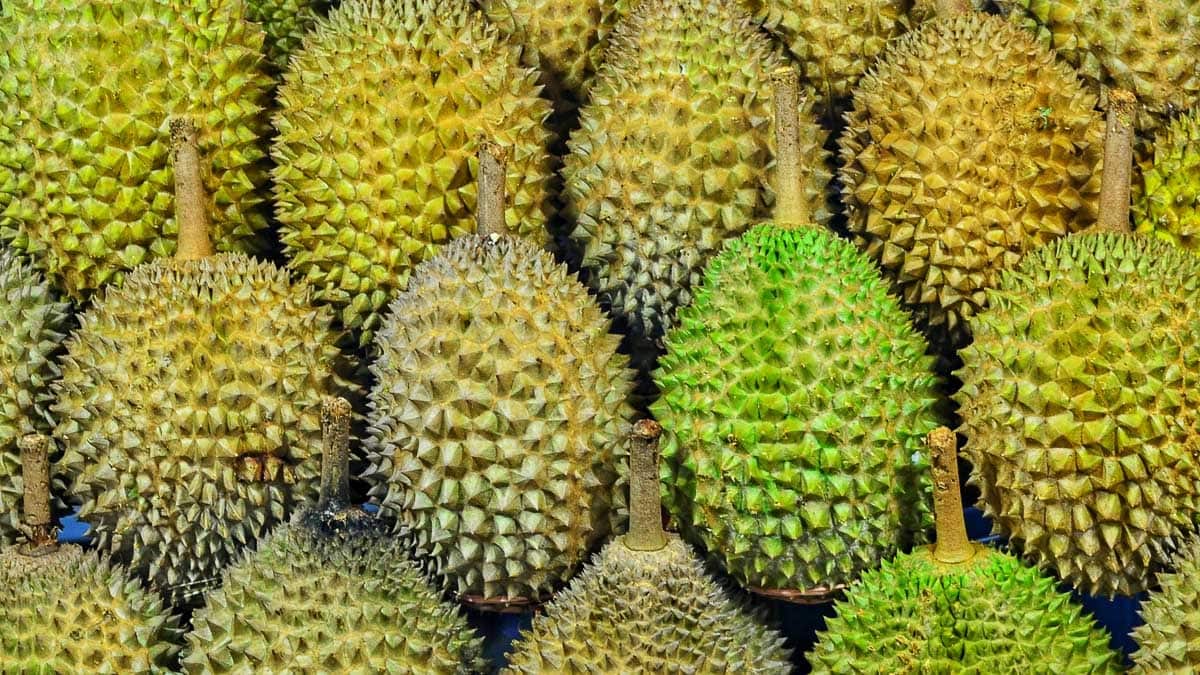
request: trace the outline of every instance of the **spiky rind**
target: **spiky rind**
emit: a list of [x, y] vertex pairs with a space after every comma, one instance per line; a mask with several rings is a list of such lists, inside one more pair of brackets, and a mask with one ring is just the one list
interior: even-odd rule
[[986, 290], [994, 285], [998, 271], [1014, 264], [1027, 251], [1092, 222], [1097, 200], [1104, 124], [1095, 111], [1097, 102], [1069, 68], [1025, 33], [998, 17], [972, 13], [953, 19], [932, 21], [900, 39], [858, 86], [841, 145], [843, 192], [851, 235], [894, 279], [905, 303], [912, 305], [919, 322], [958, 339], [970, 328], [964, 324], [986, 306]]
[[656, 673], [675, 672], [700, 673], [791, 673], [790, 654], [779, 632], [709, 577], [689, 547], [676, 536], [671, 536], [665, 549], [640, 553], [626, 548], [623, 536], [608, 544], [576, 579], [547, 606], [515, 647], [505, 673]]
[[732, 242], [713, 260], [691, 306], [682, 310], [655, 377], [663, 395], [650, 409], [664, 427], [662, 473], [667, 507], [691, 540], [700, 542], [744, 585], [776, 589], [800, 589], [848, 582], [923, 534], [930, 523], [929, 460], [923, 437], [937, 426], [935, 376], [924, 343], [870, 261], [848, 242], [814, 228], [790, 230], [760, 225]]
[[1200, 254], [1200, 111], [1195, 111], [1173, 121], [1168, 127], [1160, 129], [1155, 141], [1152, 160], [1142, 162], [1141, 179], [1132, 207], [1137, 232], [1155, 236], [1180, 246], [1194, 253]]
[[1085, 77], [1097, 92], [1106, 87], [1118, 87], [1132, 91], [1143, 108], [1152, 114], [1137, 116], [1141, 128], [1153, 128], [1163, 123], [1176, 111], [1193, 109], [1200, 101], [1200, 77], [1196, 55], [1200, 50], [1200, 3], [1195, 0], [1107, 0], [1100, 2], [1085, 0], [997, 0], [1014, 22], [1030, 31], [1043, 45], [1054, 50]]
[[123, 568], [75, 546], [65, 546], [50, 554], [31, 558], [11, 549], [0, 552], [0, 649], [0, 672], [45, 675], [57, 673], [170, 673], [182, 634], [177, 617], [170, 614], [157, 594], [144, 590], [140, 582], [130, 577]]
[[291, 54], [298, 50], [305, 34], [314, 27], [317, 21], [333, 3], [327, 0], [246, 0], [246, 18], [261, 25], [265, 33], [264, 52], [267, 61], [277, 72], [286, 69]]
[[573, 674], [596, 673], [791, 673], [790, 654], [779, 632], [746, 604], [737, 600], [708, 575], [690, 547], [672, 535], [663, 550], [635, 551], [625, 547], [623, 536], [611, 541], [573, 581], [549, 603], [514, 648], [504, 673], [556, 673]]
[[431, 256], [450, 239], [474, 232], [478, 141], [484, 137], [508, 148], [506, 223], [513, 232], [547, 243], [552, 168], [547, 149], [551, 134], [544, 126], [551, 104], [538, 96], [537, 72], [519, 65], [519, 47], [504, 40], [466, 0], [348, 0], [317, 25], [293, 60], [279, 92], [281, 110], [275, 119], [279, 135], [273, 147], [276, 208], [290, 267], [314, 286], [319, 300], [337, 308], [342, 325], [357, 332], [361, 345], [368, 345], [388, 302], [407, 285], [413, 266]]
[[980, 504], [999, 531], [1012, 536], [1029, 558], [1087, 594], [1132, 595], [1142, 590], [1200, 511], [1200, 427], [1196, 419], [1200, 386], [1200, 259], [1162, 241], [1133, 234], [1083, 234], [1067, 237], [1029, 254], [1019, 266], [1002, 274], [997, 288], [989, 292], [990, 310], [977, 318], [974, 343], [962, 351], [961, 430], [968, 440], [963, 452], [975, 466], [971, 481], [982, 489]]
[[620, 17], [628, 10], [630, 0], [477, 0], [489, 20], [524, 46], [524, 62], [540, 72], [550, 98], [558, 103], [564, 113], [576, 110], [585, 98], [592, 78], [602, 63], [609, 35]]
[[38, 260], [54, 284], [75, 300], [84, 300], [106, 283], [119, 283], [137, 264], [173, 253], [177, 234], [168, 125], [172, 116], [192, 116], [200, 128], [199, 147], [217, 249], [248, 250], [258, 245], [258, 234], [267, 224], [261, 193], [268, 180], [266, 142], [270, 124], [264, 112], [272, 81], [261, 70], [262, 31], [244, 19], [242, 2], [224, 0], [33, 0], [5, 4], [0, 27], [0, 235]]
[[1200, 602], [1200, 539], [1193, 535], [1181, 544], [1178, 552], [1171, 560], [1172, 572], [1157, 575], [1158, 587], [1141, 606], [1140, 615], [1144, 623], [1133, 630], [1131, 635], [1140, 647], [1133, 655], [1134, 668], [1130, 671], [1137, 674], [1162, 673], [1188, 675], [1200, 671]]
[[42, 274], [11, 250], [0, 251], [0, 380], [4, 385], [0, 392], [0, 546], [10, 543], [16, 538], [20, 520], [19, 514], [23, 488], [18, 440], [25, 434], [47, 431], [53, 424], [47, 408], [53, 398], [48, 384], [58, 376], [59, 371], [55, 356], [64, 338], [69, 318], [69, 303], [59, 301]]
[[[614, 30], [606, 58], [581, 115], [581, 127], [572, 134], [563, 171], [567, 209], [577, 224], [571, 236], [583, 249], [583, 262], [604, 306], [623, 319], [638, 342], [654, 344], [668, 329], [676, 309], [691, 302], [691, 287], [700, 281], [704, 266], [724, 242], [769, 214], [772, 200], [774, 139], [770, 76], [783, 62], [773, 45], [736, 3], [713, 0], [646, 0], [629, 13]], [[825, 193], [830, 176], [823, 147], [825, 134], [811, 117], [812, 100], [801, 104], [801, 156], [808, 162], [803, 194], [818, 222], [830, 220]]]
[[81, 327], [68, 339], [53, 411], [58, 421], [55, 434], [66, 450], [57, 468], [71, 480], [71, 493], [82, 501], [81, 519], [91, 524], [99, 545], [153, 581], [176, 603], [195, 598], [218, 580], [221, 569], [287, 515], [297, 501], [315, 496], [320, 471], [321, 399], [338, 391], [334, 371], [338, 359], [328, 310], [312, 307], [309, 288], [291, 286], [286, 271], [240, 254], [221, 254], [200, 260], [163, 259], [132, 271], [121, 288], [112, 288], [80, 318]]
[[434, 675], [481, 671], [481, 639], [474, 635], [456, 605], [445, 603], [408, 556], [404, 542], [379, 528], [361, 528], [340, 532], [311, 528], [298, 521], [273, 532], [259, 547], [224, 572], [222, 586], [209, 595], [204, 606], [195, 612], [182, 665], [186, 673], [284, 672], [299, 673], [340, 672], [398, 672]]
[[954, 566], [936, 562], [926, 548], [884, 563], [880, 569], [867, 572], [835, 607], [837, 615], [829, 619], [808, 659], [815, 673], [1000, 673], [1041, 672], [1077, 675], [1122, 672], [1121, 656], [1109, 647], [1107, 634], [1048, 578], [1009, 555], [980, 548], [973, 560]]
[[412, 529], [419, 549], [454, 593], [490, 597], [542, 597], [573, 574], [593, 546], [625, 519], [627, 438], [632, 412], [628, 404], [632, 374], [602, 311], [567, 269], [530, 241], [507, 237], [472, 235], [451, 242], [438, 256], [418, 267], [410, 288], [394, 301], [376, 343], [380, 356], [370, 369], [377, 381], [370, 395], [371, 466], [366, 473], [384, 510], [398, 518], [397, 528]]

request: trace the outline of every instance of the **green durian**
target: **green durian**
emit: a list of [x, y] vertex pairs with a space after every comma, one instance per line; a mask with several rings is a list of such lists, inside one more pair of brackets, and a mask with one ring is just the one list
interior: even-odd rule
[[892, 673], [897, 674], [1006, 673], [1113, 674], [1122, 672], [1121, 656], [1109, 647], [1107, 634], [1051, 580], [1010, 555], [967, 540], [960, 497], [953, 433], [942, 427], [932, 439], [935, 468], [938, 543], [884, 563], [880, 569], [866, 572], [835, 606], [836, 615], [828, 620], [808, 658], [813, 673]]
[[1140, 613], [1143, 624], [1134, 629], [1131, 635], [1140, 647], [1132, 656], [1134, 664], [1131, 672], [1136, 674], [1165, 673], [1187, 675], [1200, 671], [1200, 645], [1195, 638], [1200, 632], [1200, 540], [1194, 534], [1181, 544], [1178, 551], [1170, 560], [1172, 571], [1157, 575], [1158, 588], [1141, 605]]
[[[627, 328], [635, 352], [656, 350], [677, 309], [692, 302], [692, 287], [700, 281], [704, 267], [725, 241], [741, 234], [752, 222], [767, 215], [772, 201], [773, 141], [767, 77], [784, 60], [740, 5], [722, 0], [645, 0], [624, 16], [610, 37], [606, 59], [591, 89], [589, 102], [581, 112], [581, 127], [572, 134], [563, 172], [567, 210], [576, 225], [571, 237], [582, 248], [583, 264], [601, 302]], [[811, 117], [812, 100], [800, 102], [805, 163], [804, 195], [815, 218], [823, 224], [831, 218], [825, 193], [830, 176], [823, 147], [826, 134]]]
[[246, 18], [261, 25], [265, 34], [264, 53], [267, 62], [274, 70], [283, 71], [287, 67], [290, 56], [298, 49], [305, 34], [312, 29], [320, 18], [326, 13], [333, 3], [328, 0], [246, 0]]
[[228, 0], [19, 0], [2, 3], [0, 30], [0, 237], [30, 255], [67, 297], [80, 302], [108, 283], [119, 284], [126, 274], [141, 263], [173, 254], [178, 226], [174, 218], [167, 118], [184, 114], [203, 121], [204, 132], [200, 140], [215, 243], [222, 252], [256, 250], [267, 217], [262, 193], [268, 180], [266, 140], [271, 126], [265, 112], [272, 83], [261, 67], [262, 31], [245, 19], [243, 2]]
[[407, 286], [414, 265], [434, 255], [443, 244], [474, 230], [476, 152], [480, 137], [492, 138], [512, 151], [508, 188], [513, 196], [504, 218], [513, 232], [547, 244], [552, 160], [547, 151], [551, 134], [544, 125], [552, 106], [539, 96], [536, 71], [521, 65], [518, 45], [503, 38], [467, 0], [346, 0], [316, 27], [293, 58], [279, 91], [280, 109], [275, 118], [278, 135], [273, 147], [276, 211], [290, 269], [313, 286], [320, 302], [334, 306], [343, 326], [354, 331], [361, 346], [369, 345], [388, 302]]
[[1072, 70], [1027, 34], [999, 17], [969, 12], [932, 19], [890, 46], [874, 69], [859, 82], [840, 142], [842, 192], [847, 212], [847, 226], [856, 243], [882, 266], [923, 327], [931, 328], [936, 339], [958, 347], [969, 340], [970, 320], [986, 307], [987, 295], [1000, 271], [1015, 264], [1024, 253], [1078, 228], [1093, 216], [1099, 184], [1103, 124], [1094, 110], [1098, 101]]
[[267, 673], [457, 673], [482, 670], [481, 646], [456, 606], [443, 601], [408, 555], [405, 539], [390, 535], [382, 521], [349, 502], [347, 476], [350, 405], [343, 399], [327, 400], [322, 411], [325, 428], [321, 502], [298, 513], [293, 522], [277, 529], [252, 552], [224, 571], [222, 584], [194, 614], [182, 665], [185, 673]]
[[1133, 211], [1135, 230], [1139, 233], [1151, 235], [1180, 246], [1194, 253], [1200, 253], [1200, 111], [1194, 111], [1173, 121], [1167, 126], [1159, 130], [1155, 140], [1152, 157], [1142, 162], [1140, 184], [1136, 185]]
[[6, 384], [0, 391], [0, 546], [14, 542], [20, 521], [17, 505], [23, 491], [17, 442], [22, 435], [47, 430], [52, 423], [47, 408], [52, 399], [49, 385], [59, 374], [56, 358], [68, 327], [70, 305], [59, 300], [41, 273], [31, 264], [8, 249], [0, 252], [0, 380]]
[[1143, 590], [1183, 534], [1191, 530], [1200, 507], [1200, 458], [1196, 454], [1195, 414], [1200, 377], [1200, 259], [1159, 239], [1128, 233], [1132, 98], [1115, 90], [1109, 93], [1111, 154], [1106, 156], [1105, 182], [1112, 186], [1095, 230], [1065, 237], [1027, 255], [1019, 265], [1003, 273], [989, 296], [990, 309], [976, 318], [974, 343], [962, 351], [961, 432], [967, 437], [966, 454], [975, 467], [971, 480], [981, 488], [980, 505], [999, 531], [1009, 535], [1028, 558], [1087, 594], [1132, 595]]
[[212, 255], [192, 124], [176, 119], [172, 130], [179, 148], [176, 171], [181, 241], [175, 258], [161, 258], [131, 271], [122, 287], [110, 287], [80, 318], [80, 328], [69, 337], [52, 411], [57, 421], [55, 436], [65, 448], [58, 469], [69, 479], [71, 495], [82, 502], [79, 518], [90, 524], [99, 546], [154, 582], [176, 604], [193, 601], [218, 580], [221, 569], [288, 515], [296, 502], [315, 496], [319, 456], [319, 401], [340, 386], [334, 367], [339, 365], [329, 311], [311, 305], [312, 293], [306, 285], [292, 286], [285, 270], [234, 252]]
[[[781, 185], [780, 210], [776, 222], [759, 225], [727, 244], [710, 265], [690, 307], [682, 308], [654, 378], [663, 395], [650, 409], [665, 429], [663, 480], [667, 507], [687, 538], [704, 546], [740, 584], [770, 591], [830, 590], [848, 582], [923, 535], [930, 522], [924, 435], [938, 425], [936, 383], [926, 345], [868, 258], [809, 216], [800, 193], [800, 142], [779, 140]], [[784, 71], [776, 80], [784, 111], [795, 83], [795, 72]]]
[[1105, 88], [1119, 87], [1135, 93], [1145, 114], [1139, 116], [1140, 124], [1147, 129], [1161, 125], [1177, 112], [1194, 108], [1200, 101], [1200, 2], [1192, 0], [997, 0], [997, 4], [1017, 24], [1029, 30], [1045, 46], [1052, 49], [1083, 76], [1097, 92]]
[[792, 669], [782, 635], [710, 577], [689, 546], [676, 535], [663, 533], [654, 454], [660, 429], [652, 420], [642, 420], [635, 425], [632, 456], [630, 531], [609, 543], [592, 561], [534, 620], [510, 654], [505, 673], [723, 673], [789, 673]]
[[120, 566], [94, 552], [85, 552], [77, 546], [55, 544], [51, 528], [47, 439], [43, 436], [23, 440], [22, 452], [37, 454], [35, 475], [26, 475], [27, 503], [38, 502], [39, 518], [26, 513], [30, 543], [0, 550], [0, 672], [27, 675], [54, 675], [60, 673], [96, 673], [133, 674], [170, 672], [182, 636], [178, 617], [171, 614], [157, 593], [147, 591]]
[[480, 227], [485, 233], [460, 237], [415, 270], [410, 287], [394, 300], [375, 344], [380, 355], [370, 368], [376, 383], [370, 394], [371, 465], [366, 476], [384, 512], [397, 518], [397, 531], [412, 530], [418, 550], [452, 593], [472, 600], [537, 601], [571, 577], [596, 544], [624, 522], [625, 444], [632, 412], [628, 402], [632, 376], [606, 316], [581, 284], [547, 253], [526, 239], [499, 233], [502, 229], [504, 162], [493, 162], [499, 147], [484, 145], [489, 174], [481, 171]]
[[560, 133], [567, 131], [573, 121], [571, 117], [586, 98], [591, 81], [603, 60], [609, 36], [619, 18], [636, 2], [632, 0], [476, 0], [491, 22], [524, 46], [524, 62], [539, 71], [547, 98], [555, 103], [557, 118], [555, 126]]

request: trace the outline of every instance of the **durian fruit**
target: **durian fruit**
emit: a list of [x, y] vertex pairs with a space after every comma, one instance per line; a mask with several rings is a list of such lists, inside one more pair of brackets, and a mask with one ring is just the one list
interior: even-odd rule
[[1134, 91], [1145, 114], [1139, 116], [1140, 124], [1147, 129], [1159, 126], [1175, 113], [1195, 107], [1200, 100], [1200, 3], [1195, 0], [996, 0], [1015, 23], [1031, 31], [1041, 44], [1054, 50], [1099, 91], [1102, 87], [1118, 87]]
[[1157, 575], [1158, 587], [1142, 605], [1140, 611], [1143, 624], [1134, 629], [1131, 635], [1140, 647], [1133, 655], [1134, 666], [1130, 672], [1137, 674], [1164, 673], [1187, 675], [1200, 671], [1200, 641], [1196, 640], [1200, 632], [1200, 539], [1193, 535], [1183, 542], [1171, 562], [1172, 572]]
[[1128, 232], [1134, 101], [1126, 92], [1110, 91], [1109, 137], [1100, 217], [1093, 231], [1068, 236], [1032, 253], [1002, 276], [989, 295], [990, 309], [976, 319], [974, 344], [962, 351], [961, 432], [967, 437], [966, 454], [976, 469], [972, 478], [982, 491], [980, 504], [998, 531], [1010, 535], [1029, 558], [1087, 594], [1132, 595], [1142, 591], [1200, 512], [1200, 458], [1196, 454], [1196, 414], [1200, 375], [1200, 259], [1161, 240]]
[[937, 544], [915, 550], [864, 574], [835, 606], [836, 616], [829, 619], [808, 659], [814, 673], [1058, 673], [1066, 675], [1122, 672], [1120, 655], [1109, 647], [1107, 635], [1067, 594], [1056, 590], [1054, 581], [1007, 554], [967, 540], [959, 489], [954, 433], [943, 427], [930, 434], [937, 515]]
[[50, 507], [48, 440], [41, 435], [23, 437], [21, 451], [24, 469], [26, 544], [0, 549], [0, 672], [27, 675], [53, 675], [59, 673], [169, 673], [181, 635], [178, 618], [170, 614], [157, 594], [147, 591], [120, 566], [93, 552], [87, 553], [75, 545], [56, 545]]
[[83, 503], [79, 518], [90, 524], [99, 546], [149, 578], [177, 604], [195, 599], [219, 578], [220, 570], [277, 523], [283, 522], [296, 502], [315, 495], [319, 465], [319, 400], [338, 386], [330, 312], [310, 305], [310, 288], [291, 285], [285, 270], [240, 254], [212, 254], [196, 141], [199, 134], [191, 120], [177, 119], [171, 124], [176, 146], [175, 172], [180, 241], [175, 259], [162, 258], [133, 270], [121, 288], [110, 288], [80, 319], [80, 327], [68, 340], [60, 379], [55, 385], [56, 437], [66, 446], [58, 468], [70, 481], [71, 494]]
[[556, 129], [561, 132], [566, 131], [574, 113], [585, 98], [591, 81], [603, 60], [608, 38], [620, 16], [628, 11], [631, 0], [476, 0], [489, 20], [524, 46], [524, 62], [537, 69], [541, 74], [547, 97], [556, 103]]
[[493, 607], [538, 601], [574, 573], [595, 545], [623, 522], [626, 443], [632, 410], [628, 404], [632, 378], [609, 321], [583, 286], [546, 252], [525, 239], [504, 234], [504, 161], [501, 148], [489, 142], [481, 147], [479, 234], [459, 238], [415, 270], [412, 284], [393, 303], [375, 343], [380, 356], [371, 367], [376, 383], [370, 394], [369, 425], [373, 447], [366, 476], [384, 512], [397, 518], [398, 532], [412, 528], [416, 546], [451, 593]]
[[266, 140], [270, 127], [265, 111], [272, 82], [262, 69], [263, 31], [245, 19], [241, 0], [26, 0], [4, 3], [0, 18], [0, 236], [35, 259], [56, 287], [78, 302], [109, 282], [118, 284], [138, 264], [173, 254], [178, 225], [174, 218], [168, 125], [169, 115], [187, 115], [204, 121], [201, 151], [208, 161], [203, 171], [217, 246], [222, 251], [253, 251], [267, 222], [263, 191], [268, 179]]
[[631, 458], [629, 531], [608, 544], [579, 576], [539, 614], [514, 648], [504, 673], [699, 673], [790, 673], [789, 652], [780, 633], [710, 578], [693, 552], [677, 535], [663, 532], [656, 457], [660, 426], [651, 420], [641, 420], [634, 426]]
[[[768, 38], [757, 30], [750, 16], [736, 3], [719, 0], [645, 0], [628, 13], [612, 33], [606, 58], [581, 114], [581, 127], [572, 134], [563, 170], [567, 211], [576, 224], [571, 236], [583, 250], [583, 263], [604, 307], [627, 325], [632, 351], [655, 354], [677, 308], [688, 305], [705, 266], [725, 241], [741, 234], [749, 224], [769, 214], [773, 150], [768, 75], [783, 62]], [[814, 216], [823, 223], [830, 219], [825, 193], [829, 178], [823, 146], [825, 134], [812, 118], [810, 100], [801, 105], [805, 197]]]
[[489, 137], [512, 151], [512, 170], [507, 178], [511, 200], [504, 218], [510, 228], [540, 244], [547, 244], [552, 162], [547, 150], [551, 136], [544, 124], [552, 108], [540, 95], [536, 71], [521, 65], [518, 45], [503, 38], [467, 0], [347, 0], [317, 25], [291, 63], [279, 92], [281, 110], [274, 119], [279, 133], [273, 147], [276, 210], [290, 268], [313, 285], [319, 300], [336, 308], [343, 326], [355, 332], [361, 346], [369, 345], [388, 302], [407, 286], [413, 267], [451, 240], [474, 230], [476, 152], [480, 137]]
[[1141, 163], [1140, 182], [1135, 191], [1133, 213], [1136, 232], [1152, 235], [1180, 246], [1194, 253], [1200, 254], [1200, 108], [1173, 121], [1167, 126], [1159, 130], [1155, 140], [1152, 158]]
[[350, 404], [341, 398], [325, 400], [322, 412], [324, 431], [321, 501], [297, 514], [293, 522], [274, 531], [258, 548], [225, 571], [222, 584], [194, 614], [182, 666], [186, 673], [434, 673], [459, 673], [480, 668], [481, 640], [474, 635], [456, 606], [443, 601], [407, 555], [404, 540], [390, 535], [380, 520], [349, 502], [348, 477]]
[[878, 65], [860, 81], [840, 144], [843, 166], [840, 172], [850, 231], [857, 243], [883, 267], [922, 325], [930, 328], [937, 339], [958, 347], [969, 339], [969, 320], [986, 306], [986, 294], [1001, 270], [1014, 264], [1026, 252], [1075, 229], [1094, 215], [1103, 124], [1094, 111], [1097, 101], [1069, 67], [1025, 33], [999, 17], [954, 9], [955, 0], [948, 0], [939, 17], [900, 39], [886, 51]]
[[793, 106], [799, 90], [795, 70], [783, 69], [775, 77], [778, 148], [779, 206], [776, 222], [758, 226], [727, 245], [711, 264], [691, 306], [681, 310], [654, 378], [663, 395], [650, 409], [666, 430], [663, 475], [667, 506], [689, 540], [701, 544], [739, 582], [760, 591], [823, 594], [854, 579], [923, 534], [930, 521], [924, 435], [937, 426], [937, 382], [926, 346], [868, 258], [810, 217], [802, 192], [802, 143]]
[[0, 253], [0, 380], [5, 384], [0, 390], [0, 546], [14, 542], [20, 523], [17, 503], [23, 491], [17, 442], [22, 435], [46, 430], [52, 422], [46, 409], [52, 399], [49, 384], [59, 374], [55, 356], [61, 346], [69, 317], [69, 304], [60, 301], [41, 273], [11, 250], [5, 250]]
[[300, 46], [304, 35], [311, 30], [333, 3], [325, 0], [246, 0], [246, 18], [261, 25], [265, 34], [264, 55], [270, 67], [277, 71], [282, 71], [287, 67], [289, 58]]

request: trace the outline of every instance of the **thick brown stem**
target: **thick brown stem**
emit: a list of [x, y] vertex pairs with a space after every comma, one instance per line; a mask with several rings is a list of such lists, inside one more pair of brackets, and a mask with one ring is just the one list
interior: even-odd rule
[[321, 418], [323, 438], [322, 474], [319, 503], [319, 508], [333, 507], [340, 508], [349, 503], [349, 429], [352, 410], [350, 403], [346, 399], [339, 397], [327, 397], [322, 404]]
[[932, 556], [938, 561], [945, 563], [959, 563], [970, 559], [975, 552], [967, 536], [961, 499], [956, 449], [957, 443], [955, 435], [949, 428], [939, 427], [928, 434], [927, 443], [930, 450], [934, 484], [934, 501], [937, 537]]
[[55, 540], [53, 523], [50, 504], [50, 489], [48, 440], [46, 436], [39, 434], [23, 436], [18, 443], [20, 451], [22, 466], [24, 513], [23, 521], [31, 549], [53, 544]]
[[1114, 89], [1108, 93], [1108, 107], [1101, 188], [1098, 219], [1094, 227], [1095, 231], [1129, 232], [1130, 191], [1133, 154], [1134, 128], [1136, 117], [1136, 98], [1128, 90]]
[[480, 142], [478, 155], [479, 169], [477, 185], [476, 233], [502, 235], [508, 233], [505, 221], [505, 187], [507, 152], [502, 146], [490, 141]]
[[660, 486], [658, 471], [658, 442], [662, 429], [658, 423], [649, 419], [642, 419], [634, 425], [632, 437], [630, 483], [630, 519], [629, 530], [624, 539], [626, 547], [635, 551], [658, 551], [667, 545], [667, 540], [662, 525]]
[[181, 260], [191, 260], [203, 258], [213, 254], [208, 213], [208, 199], [204, 188], [198, 146], [199, 130], [189, 118], [173, 118], [170, 122], [170, 128], [175, 180], [175, 208], [178, 231], [178, 239], [175, 257]]
[[802, 194], [802, 160], [800, 156], [799, 77], [794, 68], [784, 67], [772, 72], [771, 79], [774, 91], [773, 95], [776, 149], [775, 186], [776, 198], [775, 219], [777, 224], [786, 227], [799, 227], [809, 225], [810, 215]]

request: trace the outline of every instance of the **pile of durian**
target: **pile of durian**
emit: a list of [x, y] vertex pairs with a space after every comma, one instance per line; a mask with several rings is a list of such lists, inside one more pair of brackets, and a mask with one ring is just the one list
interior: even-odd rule
[[[0, 673], [1023, 673], [1200, 673], [1200, 0], [2, 0], [0, 25]], [[1141, 623], [1130, 636], [1108, 634], [1079, 602], [1085, 595], [1141, 601]], [[804, 636], [780, 619], [788, 605], [818, 605], [823, 627]], [[514, 642], [481, 630], [488, 614], [524, 617]], [[995, 535], [968, 539], [963, 496]], [[89, 527], [81, 543], [59, 536], [69, 517]]]

